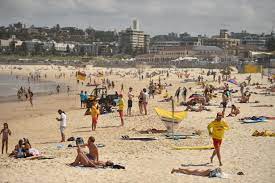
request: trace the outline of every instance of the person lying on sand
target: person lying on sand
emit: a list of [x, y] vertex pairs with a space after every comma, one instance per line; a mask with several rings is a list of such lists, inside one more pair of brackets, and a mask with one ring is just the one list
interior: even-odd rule
[[267, 136], [271, 137], [275, 137], [275, 132], [274, 132], [267, 130], [261, 132], [257, 130], [254, 132], [253, 132], [252, 136], [262, 136], [266, 137]]
[[204, 170], [202, 169], [192, 169], [184, 168], [180, 168], [178, 169], [172, 169], [171, 174], [176, 173], [180, 173], [190, 175], [200, 176], [207, 177], [221, 177], [222, 173], [222, 172], [221, 168], [209, 169]]
[[185, 110], [186, 111], [200, 112], [204, 110], [207, 111], [211, 111], [211, 110], [207, 108], [203, 105], [202, 104], [197, 107], [195, 106], [190, 106], [189, 104]]
[[231, 107], [231, 111], [229, 115], [226, 117], [232, 116], [233, 117], [238, 115], [239, 113], [240, 115], [240, 109], [233, 104]]

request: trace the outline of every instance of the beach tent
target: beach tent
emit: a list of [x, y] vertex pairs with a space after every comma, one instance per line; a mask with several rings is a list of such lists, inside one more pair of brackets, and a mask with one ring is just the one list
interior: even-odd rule
[[247, 64], [245, 65], [244, 66], [244, 73], [261, 73], [262, 71], [262, 66], [261, 65]]
[[156, 113], [157, 113], [161, 120], [162, 121], [163, 121], [166, 127], [168, 132], [173, 132], [173, 129], [177, 127], [180, 123], [181, 122], [187, 117], [187, 112], [185, 111], [176, 111], [174, 112], [159, 108], [155, 108]]

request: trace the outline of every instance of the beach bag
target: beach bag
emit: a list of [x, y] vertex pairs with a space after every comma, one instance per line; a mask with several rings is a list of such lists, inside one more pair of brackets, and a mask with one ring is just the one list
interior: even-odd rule
[[77, 137], [75, 141], [76, 141], [76, 145], [83, 145], [84, 143], [84, 141], [82, 137]]

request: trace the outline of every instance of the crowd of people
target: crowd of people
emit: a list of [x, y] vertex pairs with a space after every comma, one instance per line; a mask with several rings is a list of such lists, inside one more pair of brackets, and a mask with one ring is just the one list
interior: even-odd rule
[[[125, 121], [124, 117], [125, 113], [129, 117], [133, 115], [132, 107], [136, 105], [138, 107], [140, 115], [148, 115], [148, 108], [149, 100], [153, 100], [156, 95], [160, 94], [165, 90], [163, 98], [165, 98], [164, 102], [168, 102], [175, 99], [176, 102], [186, 106], [186, 111], [195, 112], [210, 111], [211, 101], [216, 98], [219, 91], [221, 94], [221, 101], [219, 107], [221, 107], [223, 111], [217, 113], [215, 119], [207, 125], [207, 131], [213, 142], [214, 149], [210, 158], [211, 164], [216, 155], [219, 162], [219, 166], [223, 166], [221, 148], [225, 131], [229, 129], [229, 126], [224, 119], [226, 117], [234, 117], [240, 114], [240, 108], [233, 102], [233, 93], [235, 93], [226, 82], [222, 86], [217, 88], [210, 84], [206, 84], [204, 76], [199, 75], [197, 82], [202, 89], [202, 94], [192, 93], [191, 95], [192, 89], [185, 86], [181, 86], [177, 87], [174, 95], [169, 95], [167, 84], [160, 84], [155, 83], [150, 79], [148, 86], [140, 90], [136, 88], [130, 87], [126, 93], [124, 91], [124, 84], [121, 82], [120, 89], [120, 93], [116, 92], [117, 99], [116, 102], [116, 108], [120, 120], [121, 126], [125, 126]], [[77, 155], [73, 163], [69, 164], [72, 166], [82, 166], [98, 168], [99, 167], [114, 166], [114, 163], [110, 161], [101, 161], [99, 158], [99, 154], [97, 146], [95, 144], [95, 138], [91, 135], [86, 143], [81, 145], [77, 145]], [[91, 106], [88, 106], [88, 101], [90, 97], [87, 91], [81, 90], [79, 95], [81, 108], [90, 108], [90, 112], [92, 125], [92, 131], [96, 130], [100, 114], [100, 106], [98, 98], [93, 98]], [[36, 152], [32, 148], [29, 140], [24, 138], [19, 140], [10, 156], [18, 158], [33, 156]], [[220, 168], [203, 170], [193, 170], [185, 168], [181, 168], [177, 169], [173, 169], [171, 173], [182, 173], [192, 175], [215, 177], [217, 174], [222, 172]], [[62, 143], [66, 141], [66, 137], [65, 133], [67, 125], [67, 114], [61, 109], [57, 110], [59, 117], [55, 118], [59, 123], [59, 127], [61, 138], [60, 142]], [[244, 82], [240, 83], [240, 103], [248, 103], [251, 93], [245, 88], [251, 84], [251, 75], [246, 79], [248, 83]], [[2, 155], [4, 151], [5, 146], [8, 153], [8, 137], [12, 134], [7, 123], [4, 123], [4, 127], [1, 131], [2, 137]], [[30, 100], [31, 105], [33, 106], [32, 97], [33, 99], [33, 93], [29, 87], [27, 91], [22, 86], [18, 92], [18, 99], [22, 99], [24, 97]], [[115, 89], [115, 82], [104, 78], [101, 84], [110, 89]], [[217, 73], [210, 72], [206, 75], [213, 75], [213, 81], [216, 81]], [[217, 82], [221, 83], [222, 78], [219, 74], [218, 77]], [[57, 85], [56, 90], [58, 94], [60, 91], [60, 85]], [[82, 149], [87, 147], [90, 152], [86, 153]], [[226, 108], [231, 108], [229, 113], [226, 115]], [[165, 77], [169, 78], [169, 72], [167, 72]], [[138, 95], [134, 95], [134, 90], [139, 93]], [[68, 85], [67, 91], [69, 94], [70, 88]], [[126, 104], [124, 98], [127, 98], [127, 107]], [[63, 74], [58, 77], [66, 77]], [[137, 98], [137, 104], [133, 103]], [[179, 74], [178, 78], [183, 78]], [[188, 75], [187, 71], [184, 75]], [[125, 111], [126, 106], [127, 110]]]

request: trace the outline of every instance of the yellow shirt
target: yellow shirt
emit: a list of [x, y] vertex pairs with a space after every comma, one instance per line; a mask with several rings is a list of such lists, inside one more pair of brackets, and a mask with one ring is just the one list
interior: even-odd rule
[[123, 99], [121, 99], [123, 98], [119, 99], [118, 103], [118, 107], [119, 109], [117, 110], [123, 110], [125, 105], [125, 103]]
[[224, 121], [216, 121], [216, 120], [212, 122], [207, 126], [209, 133], [211, 128], [212, 128], [212, 138], [218, 139], [222, 140], [220, 139], [223, 139], [224, 135], [224, 131], [229, 129], [229, 128], [228, 124]]
[[100, 114], [99, 109], [98, 110], [96, 105], [94, 106], [92, 106], [91, 111], [91, 116], [94, 117], [98, 117], [96, 116]]

